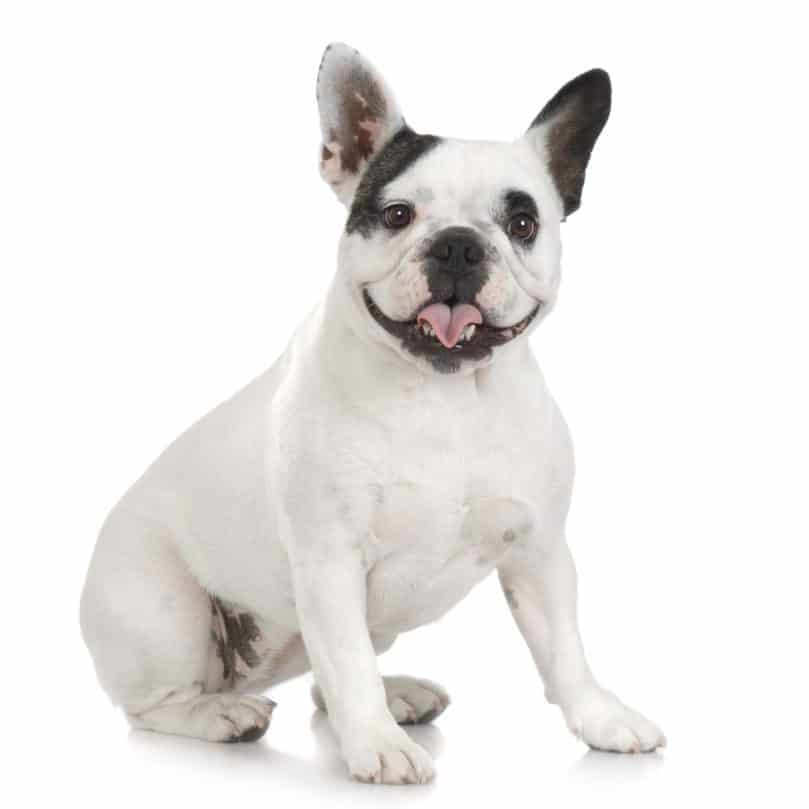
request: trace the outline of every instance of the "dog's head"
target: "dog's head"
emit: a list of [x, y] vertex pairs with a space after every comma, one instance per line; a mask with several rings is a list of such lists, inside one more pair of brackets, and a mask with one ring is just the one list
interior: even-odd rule
[[340, 249], [339, 282], [350, 295], [353, 325], [371, 338], [382, 341], [410, 360], [440, 373], [473, 370], [491, 362], [499, 352], [524, 337], [549, 309], [555, 299], [559, 280], [560, 222], [578, 208], [588, 159], [609, 114], [611, 89], [607, 73], [594, 69], [569, 82], [550, 100], [520, 139], [510, 144], [456, 140], [418, 134], [408, 127], [385, 81], [363, 57], [346, 45], [334, 44], [325, 49], [317, 84], [322, 136], [320, 172], [350, 211]]

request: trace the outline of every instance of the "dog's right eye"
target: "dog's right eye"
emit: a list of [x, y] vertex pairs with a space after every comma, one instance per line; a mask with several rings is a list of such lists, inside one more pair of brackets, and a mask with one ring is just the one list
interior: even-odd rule
[[383, 220], [386, 227], [395, 230], [401, 229], [409, 225], [413, 219], [413, 212], [411, 207], [404, 203], [395, 203], [386, 207], [383, 211]]
[[524, 242], [530, 242], [536, 234], [538, 227], [536, 220], [528, 214], [521, 213], [512, 217], [508, 224], [508, 231], [509, 235]]

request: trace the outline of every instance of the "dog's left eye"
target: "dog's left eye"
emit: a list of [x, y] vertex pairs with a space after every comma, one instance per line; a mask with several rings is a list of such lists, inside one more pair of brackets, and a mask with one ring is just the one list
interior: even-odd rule
[[512, 217], [508, 224], [508, 232], [511, 237], [519, 239], [523, 241], [530, 241], [536, 234], [538, 227], [537, 221], [531, 216], [527, 214], [521, 213]]
[[383, 212], [383, 219], [386, 226], [390, 229], [400, 229], [405, 227], [411, 223], [413, 219], [413, 212], [411, 207], [404, 203], [395, 203], [386, 207]]

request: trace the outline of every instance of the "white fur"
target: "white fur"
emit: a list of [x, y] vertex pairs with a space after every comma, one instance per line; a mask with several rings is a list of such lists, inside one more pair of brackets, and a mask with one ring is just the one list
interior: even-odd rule
[[[403, 316], [427, 296], [413, 252], [428, 235], [452, 223], [476, 227], [496, 248], [498, 257], [480, 306], [497, 326], [516, 322], [543, 300], [542, 316], [551, 309], [559, 282], [561, 202], [547, 173], [541, 145], [523, 138], [512, 145], [451, 141], [436, 147], [386, 189], [392, 198], [417, 200], [417, 222], [396, 237], [346, 235], [340, 245], [338, 273], [324, 301], [296, 332], [286, 351], [270, 370], [183, 434], [127, 493], [104, 524], [82, 598], [82, 627], [103, 687], [139, 727], [213, 739], [269, 721], [270, 707], [241, 696], [312, 668], [351, 774], [362, 780], [396, 783], [429, 781], [434, 772], [430, 757], [395, 724], [429, 712], [431, 698], [446, 706], [444, 690], [423, 680], [383, 684], [375, 658], [398, 634], [437, 619], [495, 569], [544, 681], [547, 697], [560, 706], [572, 730], [594, 747], [624, 751], [653, 749], [664, 742], [660, 730], [597, 685], [585, 661], [577, 628], [575, 570], [563, 536], [574, 467], [566, 424], [546, 387], [525, 335], [496, 350], [493, 359], [443, 376], [409, 355], [369, 316], [360, 293], [365, 286], [390, 317]], [[211, 644], [209, 592], [253, 615], [261, 629], [260, 664], [230, 692]], [[491, 220], [499, 191], [513, 186], [530, 192], [538, 202], [542, 227], [535, 249], [521, 256]]]

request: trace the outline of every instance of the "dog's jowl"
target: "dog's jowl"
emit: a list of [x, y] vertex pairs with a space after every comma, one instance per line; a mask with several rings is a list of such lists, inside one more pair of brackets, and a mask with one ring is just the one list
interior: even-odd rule
[[607, 73], [594, 69], [565, 84], [514, 143], [460, 141], [416, 132], [408, 126], [390, 90], [373, 67], [352, 48], [333, 44], [325, 52], [316, 83], [321, 123], [320, 172], [347, 210], [336, 275], [321, 303], [296, 332], [284, 354], [268, 371], [183, 434], [128, 491], [102, 527], [82, 597], [81, 626], [102, 686], [135, 727], [217, 741], [251, 741], [266, 732], [275, 703], [259, 694], [279, 682], [312, 670], [316, 705], [327, 711], [352, 777], [379, 783], [422, 783], [434, 776], [433, 760], [399, 725], [433, 720], [449, 705], [444, 688], [424, 678], [381, 677], [376, 658], [399, 634], [440, 618], [485, 577], [497, 571], [509, 607], [537, 665], [547, 697], [559, 706], [570, 729], [592, 747], [623, 752], [652, 751], [665, 741], [658, 728], [597, 683], [585, 659], [576, 620], [576, 580], [564, 530], [573, 476], [572, 449], [565, 422], [547, 389], [527, 338], [555, 305], [560, 273], [560, 223], [579, 207], [590, 154], [609, 114], [611, 89]]

